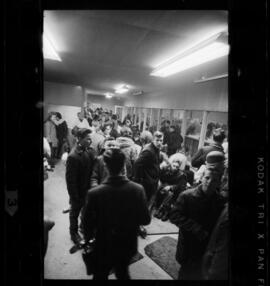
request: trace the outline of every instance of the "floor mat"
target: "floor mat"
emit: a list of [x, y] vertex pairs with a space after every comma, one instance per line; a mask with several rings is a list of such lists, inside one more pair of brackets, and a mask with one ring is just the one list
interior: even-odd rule
[[175, 257], [176, 252], [177, 240], [173, 238], [168, 236], [165, 236], [148, 245], [144, 248], [146, 256], [147, 255], [166, 272], [175, 280], [179, 279], [178, 278], [178, 274], [180, 266], [176, 260]]
[[143, 257], [143, 255], [139, 252], [138, 251], [132, 259], [131, 258], [130, 264], [134, 263], [142, 259]]

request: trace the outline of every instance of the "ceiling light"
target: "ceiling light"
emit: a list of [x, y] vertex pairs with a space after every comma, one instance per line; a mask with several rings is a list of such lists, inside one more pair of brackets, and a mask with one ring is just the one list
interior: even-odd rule
[[123, 86], [118, 88], [114, 91], [116, 92], [114, 93], [121, 94], [128, 92], [128, 90], [129, 90], [127, 86]]
[[154, 69], [150, 75], [155, 76], [162, 77], [166, 77], [183, 71], [202, 64], [216, 59], [224, 56], [228, 55], [229, 51], [229, 47], [224, 38], [225, 38], [224, 33], [220, 33], [214, 36], [207, 40], [200, 43], [189, 50], [182, 53], [173, 58]]
[[112, 98], [113, 94], [109, 93], [105, 93], [105, 97], [108, 98]]
[[49, 39], [45, 32], [43, 34], [43, 48], [44, 58], [58, 61], [62, 61], [61, 59], [55, 50], [52, 43]]
[[228, 76], [228, 74], [226, 73], [224, 74], [222, 74], [206, 78], [203, 76], [202, 75], [201, 79], [193, 81], [195, 82], [193, 83], [197, 83], [204, 82], [214, 80], [225, 78], [229, 77]]

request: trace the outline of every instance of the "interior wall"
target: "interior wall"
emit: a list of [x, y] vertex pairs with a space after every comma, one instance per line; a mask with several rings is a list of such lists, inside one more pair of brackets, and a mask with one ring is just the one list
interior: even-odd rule
[[82, 88], [78, 86], [58, 83], [49, 82], [45, 81], [44, 84], [44, 117], [46, 117], [48, 112], [48, 109], [50, 105], [66, 106], [71, 106], [80, 107], [83, 105], [84, 97], [83, 98]]
[[138, 96], [128, 97], [124, 105], [131, 106], [154, 108], [182, 109], [195, 110], [204, 110], [224, 112], [228, 112], [228, 81], [226, 77], [222, 79], [214, 80], [206, 82], [200, 83], [193, 83], [188, 85], [182, 86], [181, 90], [176, 91], [172, 90], [165, 92], [166, 91], [161, 91], [157, 93], [147, 94]]
[[113, 97], [109, 99], [104, 96], [100, 95], [89, 94], [87, 99], [90, 104], [100, 104], [102, 108], [106, 108], [113, 111], [113, 113], [115, 109], [115, 105], [120, 105], [120, 106], [124, 105], [124, 100], [122, 99], [113, 98]]
[[[67, 115], [71, 110], [75, 110], [75, 115], [79, 109], [82, 107], [85, 99], [84, 97], [82, 88], [78, 86], [66, 84], [44, 81], [44, 105], [43, 112], [45, 119], [49, 111], [58, 111], [62, 114]], [[89, 103], [100, 104], [104, 108], [115, 111], [115, 105], [119, 105], [121, 106], [125, 104], [123, 99], [112, 98], [108, 99], [104, 96], [98, 95], [91, 95], [86, 96]], [[72, 122], [71, 118], [69, 121]]]

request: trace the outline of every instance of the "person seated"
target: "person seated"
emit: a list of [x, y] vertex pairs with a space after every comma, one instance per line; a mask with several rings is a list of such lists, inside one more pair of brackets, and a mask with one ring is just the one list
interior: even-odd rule
[[168, 219], [168, 215], [173, 206], [178, 195], [186, 189], [187, 182], [187, 178], [185, 172], [184, 172], [187, 159], [184, 155], [180, 153], [176, 153], [169, 158], [169, 164], [165, 165], [161, 168], [160, 179], [161, 184], [159, 186], [156, 198], [155, 205], [156, 210], [154, 214], [155, 217], [160, 218], [164, 221]]

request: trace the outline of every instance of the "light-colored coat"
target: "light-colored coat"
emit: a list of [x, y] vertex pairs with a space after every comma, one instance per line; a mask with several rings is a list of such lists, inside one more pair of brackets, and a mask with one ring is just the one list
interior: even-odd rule
[[58, 145], [58, 141], [56, 133], [56, 127], [54, 123], [49, 120], [45, 122], [44, 131], [44, 135], [48, 142], [52, 144], [52, 147], [57, 147]]

